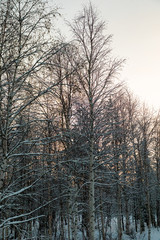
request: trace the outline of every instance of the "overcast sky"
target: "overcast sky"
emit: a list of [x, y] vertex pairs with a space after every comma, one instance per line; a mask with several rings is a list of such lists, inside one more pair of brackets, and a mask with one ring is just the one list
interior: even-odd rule
[[[160, 108], [160, 0], [92, 0], [93, 5], [97, 8], [101, 18], [107, 23], [107, 34], [113, 34], [113, 41], [112, 46], [114, 55], [127, 60], [121, 75], [121, 79], [127, 82], [128, 87], [143, 101], [145, 100], [150, 107]], [[84, 4], [86, 5], [89, 1], [87, 0], [55, 0], [56, 5], [61, 8], [60, 12], [65, 19], [71, 21], [78, 12], [80, 12]], [[59, 25], [63, 33], [67, 35], [68, 34], [67, 29], [62, 22]]]

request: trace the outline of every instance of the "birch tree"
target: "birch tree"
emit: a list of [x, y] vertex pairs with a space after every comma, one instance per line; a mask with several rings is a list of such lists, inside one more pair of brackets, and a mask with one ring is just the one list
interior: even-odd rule
[[142, 114], [142, 115], [139, 122], [138, 123], [140, 131], [140, 133], [138, 137], [138, 147], [139, 161], [141, 162], [142, 178], [145, 185], [143, 186], [145, 191], [144, 190], [146, 202], [145, 206], [146, 214], [146, 220], [148, 227], [148, 240], [152, 239], [151, 238], [151, 226], [153, 222], [154, 217], [152, 213], [151, 194], [151, 189], [152, 179], [151, 175], [152, 169], [152, 165], [151, 146], [153, 142], [153, 136], [157, 122], [152, 117], [144, 106], [143, 105]]
[[[49, 38], [49, 33], [51, 26], [50, 21], [57, 13], [57, 8], [49, 11], [48, 10], [45, 5], [45, 1], [38, 0], [2, 0], [0, 3], [0, 83], [0, 147], [1, 163], [0, 180], [1, 202], [3, 208], [4, 201], [11, 202], [14, 196], [18, 196], [34, 186], [37, 181], [30, 182], [28, 186], [24, 186], [19, 189], [12, 189], [13, 184], [12, 181], [14, 178], [15, 184], [18, 180], [18, 175], [16, 180], [14, 174], [14, 163], [17, 164], [16, 160], [21, 159], [23, 155], [33, 156], [33, 153], [29, 152], [22, 152], [22, 145], [25, 145], [23, 136], [18, 134], [19, 130], [23, 127], [23, 121], [19, 121], [20, 116], [24, 115], [25, 111], [29, 113], [29, 109], [37, 99], [52, 89], [59, 83], [53, 82], [49, 85], [41, 85], [42, 77], [49, 59], [64, 47], [59, 44], [55, 44], [53, 39]], [[1, 220], [0, 227], [5, 227], [6, 225], [17, 224], [33, 217], [28, 213], [24, 213], [24, 215], [20, 214], [15, 216], [9, 217], [8, 215], [8, 220], [2, 216]], [[29, 115], [28, 120], [33, 122], [34, 117], [32, 113], [32, 121]], [[29, 121], [25, 126], [29, 126]], [[25, 139], [25, 142], [31, 141]], [[23, 174], [22, 177], [27, 178]], [[22, 220], [23, 215], [25, 219]]]
[[159, 188], [160, 182], [160, 122], [158, 118], [158, 122], [156, 128], [155, 135], [154, 152], [155, 156], [154, 154], [155, 161], [156, 177], [156, 209], [157, 223], [158, 228], [160, 225], [160, 217], [159, 219], [160, 213], [160, 192]]
[[95, 151], [94, 147], [95, 139], [95, 121], [98, 114], [100, 114], [99, 108], [101, 109], [104, 98], [106, 98], [113, 89], [111, 86], [112, 81], [120, 67], [122, 62], [116, 59], [112, 59], [110, 53], [111, 49], [110, 48], [111, 35], [105, 36], [104, 33], [104, 22], [98, 19], [98, 15], [91, 4], [89, 6], [84, 8], [80, 14], [75, 18], [74, 22], [70, 26], [74, 36], [77, 46], [79, 50], [79, 57], [84, 63], [84, 69], [76, 73], [81, 86], [83, 92], [84, 100], [88, 114], [89, 123], [88, 136], [87, 135], [89, 147], [88, 154], [88, 175], [89, 173], [88, 182], [88, 196], [88, 214], [89, 218], [88, 229], [88, 238], [91, 240], [95, 239], [94, 233], [95, 231], [95, 164]]

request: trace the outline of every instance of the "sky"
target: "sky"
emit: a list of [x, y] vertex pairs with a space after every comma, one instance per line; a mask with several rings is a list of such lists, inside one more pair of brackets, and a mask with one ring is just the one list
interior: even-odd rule
[[[118, 57], [127, 60], [121, 74], [120, 79], [125, 82], [131, 91], [139, 98], [141, 102], [145, 102], [150, 108], [154, 108], [156, 110], [160, 109], [160, 0], [91, 0], [91, 2], [98, 10], [100, 18], [106, 22], [106, 34], [112, 34], [113, 36], [112, 48], [114, 57]], [[70, 21], [82, 10], [83, 6], [88, 4], [89, 0], [54, 0], [54, 3], [59, 7], [62, 18], [58, 23], [58, 25], [64, 35], [68, 35], [68, 30], [62, 19]]]

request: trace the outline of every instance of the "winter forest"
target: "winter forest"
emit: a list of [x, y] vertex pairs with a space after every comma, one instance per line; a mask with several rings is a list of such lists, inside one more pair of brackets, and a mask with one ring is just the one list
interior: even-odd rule
[[119, 240], [140, 239], [152, 240], [152, 230], [158, 231], [160, 224], [160, 120], [159, 116], [137, 100], [121, 80], [121, 72], [125, 63], [125, 59], [119, 59], [112, 54], [112, 35], [108, 34], [105, 24], [98, 13], [91, 3], [83, 7], [73, 21], [67, 24], [73, 36], [71, 41], [66, 42], [63, 33], [56, 35], [54, 28], [54, 19], [60, 17], [59, 8], [49, 6], [45, 0], [0, 0], [0, 7], [0, 240], [40, 239], [49, 240]]

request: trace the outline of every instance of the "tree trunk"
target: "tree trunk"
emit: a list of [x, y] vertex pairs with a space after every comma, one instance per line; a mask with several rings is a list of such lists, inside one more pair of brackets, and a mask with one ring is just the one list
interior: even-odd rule
[[106, 239], [105, 236], [104, 220], [103, 212], [102, 201], [102, 189], [100, 189], [100, 209], [101, 219], [101, 223], [102, 227], [101, 225], [102, 239], [105, 240]]
[[[48, 225], [49, 229], [48, 230], [49, 235], [49, 239], [52, 239], [52, 233], [53, 223], [52, 212], [51, 205], [49, 202], [48, 209]], [[51, 199], [51, 190], [50, 181], [48, 184], [48, 200], [50, 203]]]
[[95, 224], [95, 212], [94, 199], [95, 195], [94, 188], [94, 164], [93, 147], [93, 136], [91, 139], [91, 144], [89, 164], [89, 240], [94, 240]]
[[121, 191], [119, 183], [118, 182], [117, 191], [117, 196], [118, 210], [117, 222], [118, 224], [118, 240], [122, 240], [122, 231], [121, 216]]
[[124, 200], [127, 201], [125, 203], [126, 207], [125, 205], [126, 215], [126, 234], [128, 234], [129, 236], [130, 230], [130, 225], [129, 216], [128, 203], [128, 199]]
[[[150, 200], [149, 191], [147, 188], [147, 203], [148, 217], [148, 240], [151, 240], [151, 215]], [[148, 180], [147, 182], [147, 187], [148, 185]]]

